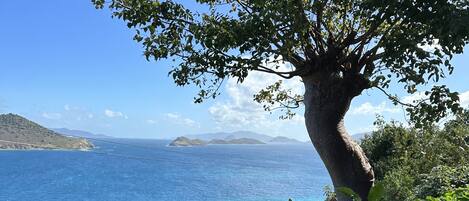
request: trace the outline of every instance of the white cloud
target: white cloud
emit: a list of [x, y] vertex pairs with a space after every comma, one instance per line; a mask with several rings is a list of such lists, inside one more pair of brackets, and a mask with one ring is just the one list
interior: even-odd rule
[[361, 127], [354, 133], [352, 134], [362, 133], [374, 131], [378, 129], [379, 128], [375, 125], [368, 125], [370, 126], [362, 127]]
[[[296, 115], [292, 120], [278, 120], [277, 115], [271, 115], [263, 109], [262, 105], [253, 100], [253, 96], [259, 91], [281, 79], [279, 76], [260, 72], [250, 72], [246, 79], [240, 85], [236, 79], [229, 79], [225, 87], [228, 96], [228, 100], [217, 102], [208, 109], [209, 112], [220, 128], [244, 129], [247, 127], [260, 130], [271, 130], [276, 129], [287, 124], [303, 124], [305, 119], [300, 115]], [[283, 80], [282, 86], [286, 89], [291, 89], [293, 94], [303, 94], [304, 88], [300, 78], [294, 78], [289, 80]], [[286, 71], [291, 70], [286, 64], [281, 64], [277, 71]]]
[[43, 114], [42, 112], [42, 117], [46, 118], [47, 119], [52, 119], [54, 120], [61, 119], [62, 115], [59, 113], [48, 113], [44, 112]]
[[413, 104], [423, 101], [427, 98], [429, 98], [423, 93], [425, 92], [418, 92], [404, 97], [402, 98], [402, 102], [408, 104]]
[[459, 94], [460, 102], [461, 106], [466, 108], [469, 107], [469, 91], [467, 91]]
[[147, 122], [145, 123], [151, 124], [155, 124], [158, 122], [155, 120], [150, 119], [145, 121]]
[[177, 114], [172, 113], [168, 113], [166, 114], [165, 115], [165, 116], [171, 119], [176, 119], [181, 117]]
[[357, 107], [352, 109], [350, 113], [350, 114], [355, 115], [371, 115], [387, 113], [397, 113], [401, 111], [399, 108], [394, 106], [390, 107], [387, 106], [386, 102], [382, 101], [379, 105], [373, 105], [372, 103], [368, 102], [366, 102]]
[[188, 118], [184, 118], [184, 120], [183, 118], [184, 124], [189, 125], [194, 125], [197, 123], [193, 120]]
[[[191, 127], [200, 127], [200, 124], [197, 122], [189, 118], [182, 117], [181, 115], [173, 113], [167, 113], [166, 112], [165, 117], [173, 123], [181, 125], [183, 125]], [[156, 124], [156, 121], [155, 122]]]
[[117, 117], [115, 118], [119, 117], [120, 118], [128, 119], [128, 116], [122, 113], [123, 112], [113, 111], [109, 109], [106, 109], [104, 112], [104, 114], [108, 117], [113, 118]]
[[[402, 97], [402, 102], [412, 104], [418, 103], [427, 99], [428, 99], [428, 96], [423, 93], [425, 92], [419, 92], [408, 96], [405, 96], [403, 99]], [[466, 91], [459, 94], [460, 102], [461, 106], [464, 107], [469, 107], [469, 91]]]
[[85, 109], [81, 107], [76, 106], [72, 106], [68, 104], [65, 104], [64, 106], [64, 110], [67, 111], [76, 111], [81, 112], [85, 111]]
[[94, 118], [94, 115], [90, 113], [89, 115], [88, 113], [88, 118], [90, 119]]

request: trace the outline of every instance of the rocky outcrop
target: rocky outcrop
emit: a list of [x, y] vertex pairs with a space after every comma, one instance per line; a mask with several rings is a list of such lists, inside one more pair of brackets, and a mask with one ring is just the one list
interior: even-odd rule
[[183, 147], [192, 146], [203, 146], [207, 144], [206, 142], [198, 139], [190, 139], [186, 137], [178, 137], [169, 144], [169, 146]]

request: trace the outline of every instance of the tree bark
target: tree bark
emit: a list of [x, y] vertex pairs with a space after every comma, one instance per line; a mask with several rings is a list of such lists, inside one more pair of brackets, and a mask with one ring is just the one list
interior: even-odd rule
[[[344, 125], [344, 117], [349, 108], [351, 101], [355, 96], [359, 95], [364, 88], [360, 87], [359, 83], [352, 83], [343, 78], [326, 75], [317, 75], [302, 78], [305, 86], [304, 102], [305, 106], [305, 123], [311, 140], [314, 146], [324, 163], [331, 177], [334, 186], [337, 192], [338, 187], [347, 187], [358, 193], [363, 200], [367, 200], [368, 193], [374, 182], [374, 174], [372, 168], [360, 146], [355, 142], [352, 139], [346, 131]], [[338, 201], [351, 200], [338, 193]]]

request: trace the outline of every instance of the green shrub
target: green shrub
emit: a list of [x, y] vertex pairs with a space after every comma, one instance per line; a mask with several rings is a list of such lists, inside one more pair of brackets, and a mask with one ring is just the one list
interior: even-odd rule
[[362, 147], [369, 159], [373, 167], [375, 174], [377, 180], [383, 183], [385, 190], [385, 194], [382, 200], [412, 200], [424, 199], [428, 196], [438, 197], [443, 195], [444, 193], [469, 184], [469, 112], [466, 111], [454, 120], [449, 121], [441, 128], [437, 126], [428, 126], [424, 129], [419, 129], [406, 127], [397, 122], [386, 123], [379, 119], [376, 123], [379, 129], [368, 136], [361, 143]]
[[431, 170], [429, 174], [423, 174], [421, 179], [419, 179], [416, 190], [419, 197], [433, 196], [437, 196], [442, 195], [447, 192], [455, 188], [464, 187], [469, 183], [469, 167], [467, 166], [452, 167], [444, 166], [437, 166]]
[[464, 188], [458, 188], [445, 193], [445, 194], [439, 197], [435, 198], [430, 196], [426, 198], [426, 201], [469, 201], [469, 186], [468, 186]]

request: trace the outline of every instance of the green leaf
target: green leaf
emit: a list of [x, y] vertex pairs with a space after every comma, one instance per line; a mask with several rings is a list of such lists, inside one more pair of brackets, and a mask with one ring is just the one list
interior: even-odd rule
[[351, 198], [352, 198], [353, 201], [361, 201], [361, 200], [360, 196], [351, 189], [347, 187], [340, 187], [336, 189], [338, 190], [337, 191]]
[[371, 188], [369, 193], [368, 196], [368, 201], [378, 201], [382, 199], [384, 195], [384, 188], [383, 184], [379, 183], [377, 183]]

